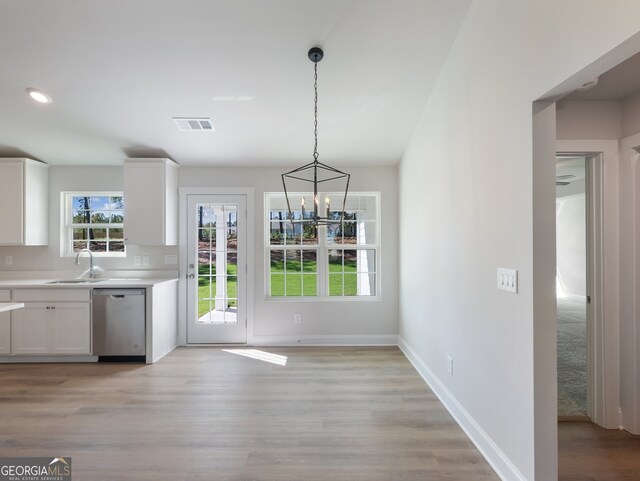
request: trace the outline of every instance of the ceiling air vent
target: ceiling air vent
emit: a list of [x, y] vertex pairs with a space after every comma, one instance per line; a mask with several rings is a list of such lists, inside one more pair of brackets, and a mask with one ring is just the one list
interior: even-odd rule
[[173, 119], [181, 131], [215, 131], [210, 118], [186, 118], [174, 117]]

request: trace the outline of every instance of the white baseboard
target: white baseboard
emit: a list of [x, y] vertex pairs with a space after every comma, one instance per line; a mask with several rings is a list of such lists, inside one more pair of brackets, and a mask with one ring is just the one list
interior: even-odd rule
[[514, 465], [483, 429], [471, 416], [413, 350], [402, 337], [398, 335], [398, 345], [407, 358], [466, 434], [503, 481], [526, 481], [525, 477]]
[[395, 346], [399, 343], [397, 335], [319, 335], [317, 336], [254, 336], [247, 340], [247, 344], [258, 346]]

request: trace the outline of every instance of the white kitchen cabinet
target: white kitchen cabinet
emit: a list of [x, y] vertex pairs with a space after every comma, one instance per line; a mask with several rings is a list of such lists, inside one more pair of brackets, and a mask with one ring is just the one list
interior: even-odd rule
[[73, 354], [91, 354], [91, 334], [90, 307], [89, 303], [27, 303], [24, 308], [13, 311], [11, 352], [16, 355]]
[[178, 230], [177, 226], [178, 206], [177, 173], [178, 165], [170, 159], [130, 159], [124, 162], [124, 236], [125, 244], [132, 245], [163, 245], [170, 246], [177, 245]]
[[[9, 311], [0, 313], [0, 354], [9, 354], [11, 351], [11, 327], [10, 323], [11, 315]], [[11, 299], [11, 294], [10, 290], [0, 290], [0, 302], [9, 302]]]
[[69, 303], [63, 304], [52, 304], [52, 315], [51, 354], [91, 354], [91, 331], [90, 308], [89, 303]]
[[[82, 290], [15, 290], [13, 297], [14, 301], [29, 301], [39, 297], [42, 302], [25, 302], [25, 308], [12, 311], [11, 324], [11, 354], [18, 355], [49, 355], [53, 354], [84, 355], [91, 353], [91, 316], [89, 299], [91, 292], [87, 289]], [[72, 300], [78, 302], [66, 302]]]
[[11, 316], [10, 312], [2, 312], [0, 315], [0, 354], [9, 354], [11, 351]]
[[48, 164], [25, 158], [1, 158], [0, 163], [0, 216], [0, 245], [48, 245]]
[[17, 310], [12, 313], [11, 324], [11, 354], [17, 354], [40, 355], [51, 353], [51, 312], [48, 304], [32, 303], [34, 304], [25, 304], [24, 308]]

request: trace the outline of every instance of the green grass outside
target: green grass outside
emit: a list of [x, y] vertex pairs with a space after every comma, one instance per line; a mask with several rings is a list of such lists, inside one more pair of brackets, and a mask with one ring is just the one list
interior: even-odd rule
[[[216, 270], [215, 265], [211, 265], [211, 277], [209, 277], [209, 265], [200, 265], [198, 269], [199, 273], [198, 282], [198, 317], [200, 317], [213, 309], [215, 301], [211, 299], [215, 297], [216, 287], [216, 277], [215, 279]], [[235, 298], [237, 298], [237, 265], [230, 263], [227, 267], [227, 307], [233, 307], [237, 306], [237, 302]]]
[[[286, 297], [307, 296], [317, 296], [317, 266], [315, 261], [304, 261], [301, 268], [300, 261], [287, 260], [287, 270], [285, 274], [284, 261], [275, 261], [271, 260], [271, 297], [285, 297], [285, 277], [286, 279]], [[342, 263], [329, 263], [329, 296], [343, 296], [343, 286], [345, 296], [357, 296], [357, 270], [355, 262], [345, 262], [344, 269], [344, 278]]]
[[[285, 297], [285, 277], [286, 279], [286, 297], [317, 296], [317, 263], [313, 261], [305, 261], [287, 260], [287, 271], [286, 275], [284, 261], [271, 261], [271, 297]], [[344, 271], [342, 264], [338, 262], [334, 263], [329, 262], [329, 296], [357, 296], [357, 271], [356, 262], [345, 262]], [[214, 308], [214, 301], [210, 299], [215, 297], [216, 282], [215, 275], [215, 265], [211, 266], [211, 277], [209, 277], [209, 265], [200, 265], [198, 281], [198, 318], [209, 312]], [[237, 303], [237, 265], [227, 265], [227, 298], [233, 298], [228, 301], [228, 307], [235, 307]]]

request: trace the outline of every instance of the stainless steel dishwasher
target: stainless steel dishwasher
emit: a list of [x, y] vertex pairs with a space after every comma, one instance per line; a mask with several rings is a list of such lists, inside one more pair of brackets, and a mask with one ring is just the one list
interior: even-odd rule
[[103, 288], [92, 290], [93, 355], [104, 361], [144, 361], [146, 349], [145, 306], [146, 289], [130, 289]]

